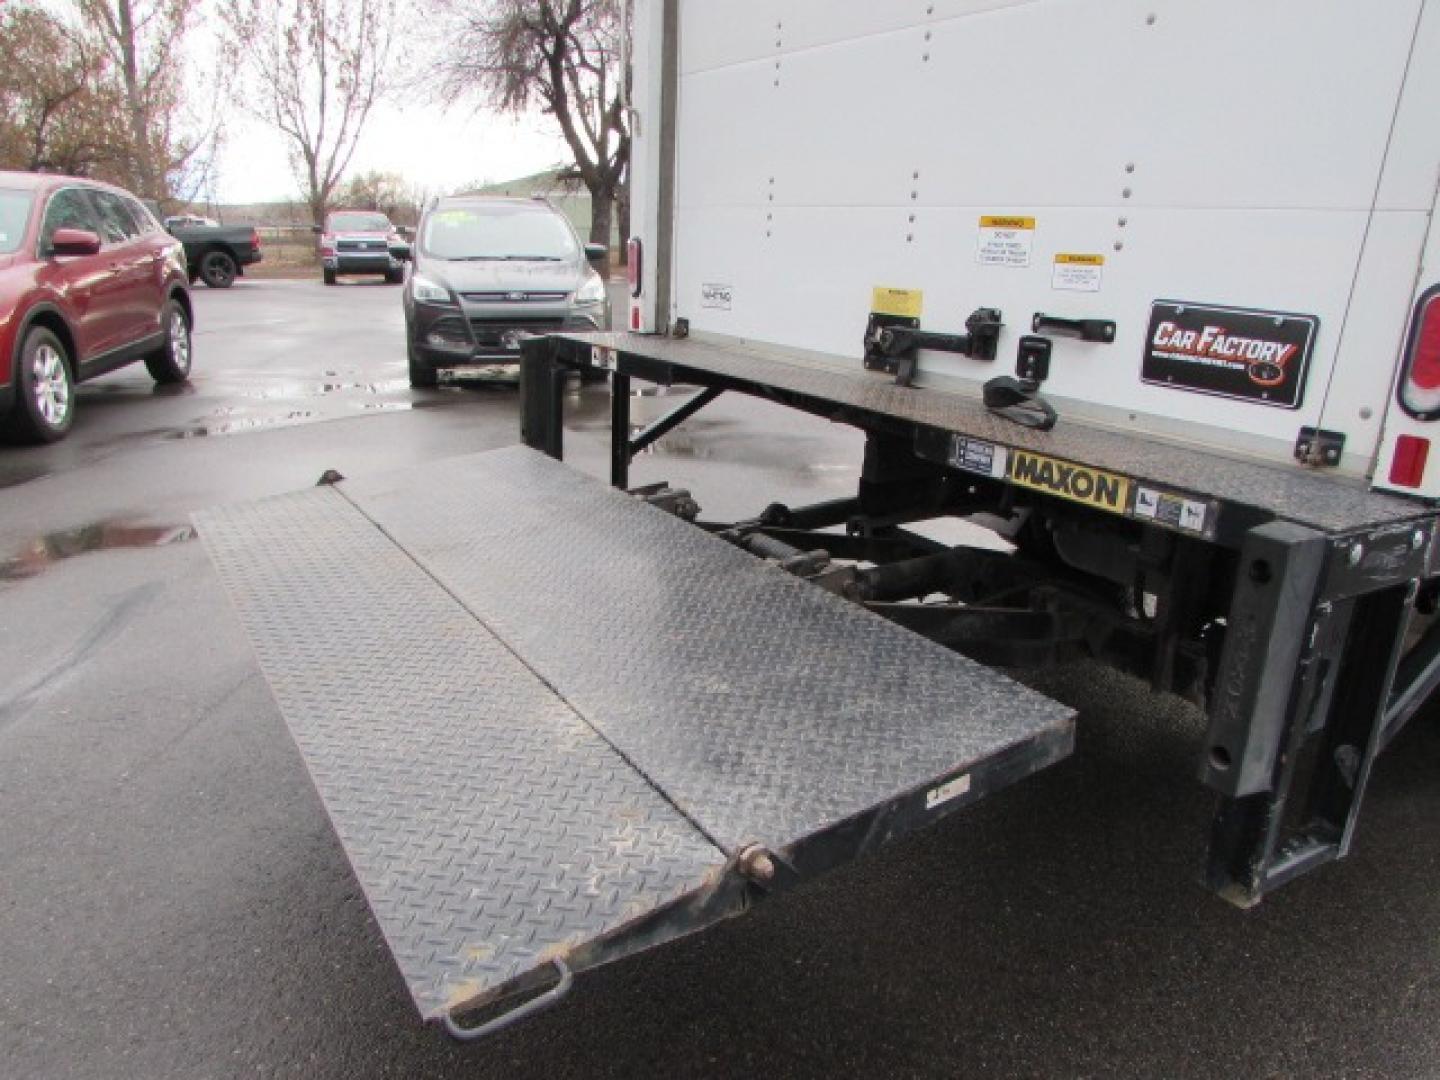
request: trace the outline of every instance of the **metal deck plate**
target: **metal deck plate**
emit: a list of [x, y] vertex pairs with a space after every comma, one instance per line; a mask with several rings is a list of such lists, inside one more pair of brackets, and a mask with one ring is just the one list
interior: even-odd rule
[[891, 417], [1112, 471], [1174, 489], [1197, 492], [1328, 532], [1348, 532], [1386, 523], [1434, 516], [1430, 509], [1409, 500], [1372, 491], [1363, 485], [1301, 468], [1283, 468], [1207, 453], [1135, 434], [1112, 431], [1064, 417], [1049, 433], [1025, 428], [993, 415], [976, 399], [937, 389], [898, 387], [889, 375], [863, 370], [858, 359], [807, 356], [748, 342], [716, 343], [623, 333], [557, 334], [555, 338], [586, 349], [597, 344], [626, 354], [762, 387], [770, 386], [850, 409]]
[[990, 670], [780, 570], [695, 527], [528, 449], [516, 447], [340, 485], [345, 494], [544, 678], [713, 840], [730, 852], [751, 841], [778, 848], [1029, 739], [1069, 729], [1071, 711]]
[[333, 489], [317, 490], [204, 513], [196, 522], [239, 613], [339, 837], [422, 1015], [436, 1016], [698, 887], [725, 857], [540, 680]]
[[[972, 768], [979, 792], [998, 788], [1066, 755], [1074, 741], [1071, 710], [755, 558], [711, 535], [529, 450], [516, 447], [202, 514], [197, 520], [352, 865], [423, 1015], [431, 1016], [491, 995], [557, 957], [593, 963], [693, 930], [738, 909], [707, 908], [728, 857], [750, 840], [776, 849], [833, 830], [859, 829], [850, 847], [861, 851], [964, 804]], [[659, 929], [641, 922], [672, 904], [682, 915]]]

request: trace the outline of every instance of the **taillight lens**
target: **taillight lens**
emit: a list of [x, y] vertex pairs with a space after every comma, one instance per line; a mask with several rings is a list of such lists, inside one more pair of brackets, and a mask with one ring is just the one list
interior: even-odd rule
[[1425, 421], [1440, 419], [1440, 285], [1425, 291], [1417, 304], [1407, 341], [1404, 365], [1398, 388], [1398, 400], [1403, 410], [1414, 419]]
[[627, 242], [627, 283], [629, 287], [631, 297], [639, 297], [642, 289], [642, 264], [643, 246], [639, 237], [632, 237]]
[[1422, 484], [1431, 441], [1427, 438], [1410, 435], [1399, 435], [1396, 439], [1396, 444], [1390, 467], [1389, 478], [1390, 483], [1397, 486], [1417, 488]]
[[253, 251], [259, 251], [261, 247], [261, 238], [258, 230], [252, 228], [250, 241]]

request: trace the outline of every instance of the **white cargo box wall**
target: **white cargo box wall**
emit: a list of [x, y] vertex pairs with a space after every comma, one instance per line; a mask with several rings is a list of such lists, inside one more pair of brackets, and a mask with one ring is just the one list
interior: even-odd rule
[[[1042, 389], [1063, 415], [1289, 464], [1302, 426], [1344, 433], [1343, 473], [1386, 481], [1386, 463], [1376, 461], [1384, 430], [1426, 429], [1392, 407], [1395, 373], [1412, 304], [1431, 277], [1420, 270], [1440, 172], [1440, 20], [1422, 0], [1221, 2], [1097, 0], [773, 0], [678, 0], [674, 191], [668, 316], [687, 318], [692, 331], [859, 359], [874, 286], [921, 290], [924, 329], [958, 333], [973, 308], [999, 307], [1006, 323], [995, 362], [922, 352], [920, 384], [969, 389], [1014, 369], [1016, 345], [1036, 313], [1115, 320], [1113, 344], [1056, 336], [1050, 377]], [[1298, 402], [1256, 381], [1237, 399], [1141, 379], [1155, 302], [1168, 300], [1198, 312], [1233, 307], [1286, 317], [1290, 335], [1313, 324], [1308, 370], [1298, 379], [1304, 348], [1251, 355], [1283, 362]], [[637, 0], [636, 231], [663, 261], [659, 203], [662, 0]], [[650, 265], [634, 317], [655, 327], [656, 267]], [[1434, 462], [1418, 491], [1440, 495], [1440, 462]]]

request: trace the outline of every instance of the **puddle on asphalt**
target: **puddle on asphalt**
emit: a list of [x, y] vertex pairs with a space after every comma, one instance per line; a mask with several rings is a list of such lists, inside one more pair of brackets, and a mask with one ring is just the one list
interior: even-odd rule
[[35, 577], [57, 562], [95, 551], [129, 548], [152, 548], [196, 539], [196, 530], [190, 525], [139, 525], [123, 521], [104, 521], [42, 535], [24, 546], [18, 554], [0, 562], [0, 582], [17, 581]]
[[307, 410], [294, 410], [282, 415], [255, 417], [238, 417], [207, 422], [169, 431], [161, 437], [168, 439], [180, 440], [229, 434], [268, 427], [300, 423], [316, 416], [314, 412]]
[[368, 381], [348, 380], [327, 371], [327, 381], [315, 382], [298, 380], [256, 387], [238, 386], [232, 392], [237, 396], [255, 400], [301, 399], [346, 392], [369, 395], [377, 395], [406, 392], [410, 389], [408, 378], [402, 378]]

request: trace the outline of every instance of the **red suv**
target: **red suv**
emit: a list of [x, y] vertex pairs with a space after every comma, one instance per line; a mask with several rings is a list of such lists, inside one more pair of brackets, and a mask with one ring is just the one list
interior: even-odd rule
[[75, 384], [141, 359], [157, 383], [184, 382], [190, 374], [192, 311], [183, 249], [133, 196], [119, 188], [77, 178], [0, 171], [0, 433], [15, 441], [50, 442], [65, 436], [73, 420]]

